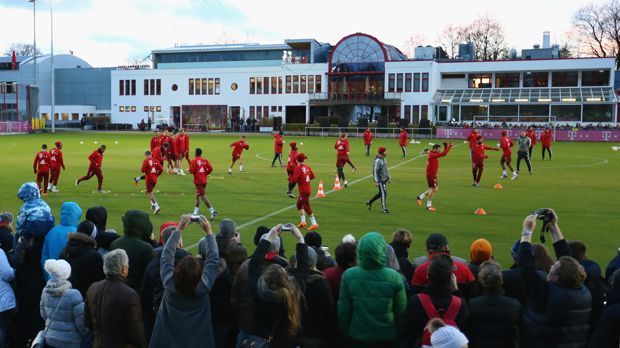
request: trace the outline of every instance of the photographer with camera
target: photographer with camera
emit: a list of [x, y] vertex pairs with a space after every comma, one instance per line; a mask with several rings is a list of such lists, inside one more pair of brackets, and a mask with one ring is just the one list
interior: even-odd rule
[[[592, 303], [590, 292], [583, 284], [586, 277], [585, 271], [578, 261], [569, 256], [570, 252], [568, 245], [559, 228], [557, 215], [553, 209], [541, 209], [525, 217], [523, 224], [519, 254], [519, 261], [523, 280], [526, 285], [529, 299], [522, 322], [522, 346], [533, 348], [538, 347], [563, 347], [567, 346], [586, 347]], [[537, 276], [532, 249], [532, 235], [536, 226], [536, 219], [543, 220], [543, 231], [548, 230], [551, 236], [556, 255], [558, 259], [551, 268], [546, 280]], [[545, 241], [542, 234], [541, 241]]]
[[[209, 294], [216, 278], [219, 259], [218, 248], [211, 227], [207, 218], [201, 215], [196, 219], [188, 215], [183, 215], [178, 224], [178, 228], [172, 232], [165, 245], [161, 255], [161, 267], [160, 272], [164, 288], [164, 293], [151, 338], [150, 347], [175, 347], [182, 346], [193, 347], [206, 345], [204, 346], [214, 347], [214, 336], [212, 326], [210, 302]], [[201, 262], [195, 257], [190, 255], [186, 256], [175, 266], [175, 254], [181, 240], [181, 233], [193, 222], [197, 222], [206, 234], [207, 253], [203, 268]]]

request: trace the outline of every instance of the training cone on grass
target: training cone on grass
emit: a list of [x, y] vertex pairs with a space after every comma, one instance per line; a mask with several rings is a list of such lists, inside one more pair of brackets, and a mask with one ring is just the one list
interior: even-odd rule
[[497, 189], [503, 189], [503, 186], [500, 184], [498, 183], [492, 188]]
[[476, 215], [487, 215], [486, 211], [482, 208], [478, 208], [474, 213]]
[[318, 193], [317, 191], [316, 197], [322, 198], [326, 197], [326, 195], [324, 191], [323, 182], [324, 181], [320, 180], [318, 188]]
[[339, 178], [337, 175], [335, 181], [333, 189], [335, 191], [343, 190], [342, 189]]

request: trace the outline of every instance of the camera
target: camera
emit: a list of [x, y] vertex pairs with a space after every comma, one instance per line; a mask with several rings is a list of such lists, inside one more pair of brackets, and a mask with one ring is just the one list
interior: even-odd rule
[[292, 232], [294, 227], [293, 224], [287, 223], [281, 225], [281, 232]]
[[200, 220], [200, 216], [198, 215], [191, 215], [190, 217], [190, 221], [193, 222], [199, 222]]
[[542, 208], [537, 210], [533, 213], [535, 214], [537, 219], [542, 220], [543, 224], [542, 225], [540, 239], [541, 243], [545, 243], [546, 239], [545, 238], [544, 233], [550, 231], [550, 227], [549, 225], [551, 221], [555, 218], [554, 214], [552, 210], [547, 208]]

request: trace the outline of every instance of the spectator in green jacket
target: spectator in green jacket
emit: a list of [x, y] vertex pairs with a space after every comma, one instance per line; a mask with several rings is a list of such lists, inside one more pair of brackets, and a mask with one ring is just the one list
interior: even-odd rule
[[395, 345], [398, 333], [399, 322], [406, 309], [406, 291], [400, 274], [396, 271], [387, 267], [387, 246], [383, 236], [375, 232], [370, 232], [361, 238], [357, 247], [357, 256], [358, 264], [344, 272], [342, 279], [338, 304], [338, 314], [341, 332], [349, 339], [349, 346], [355, 347], [362, 346], [378, 346], [387, 347]]

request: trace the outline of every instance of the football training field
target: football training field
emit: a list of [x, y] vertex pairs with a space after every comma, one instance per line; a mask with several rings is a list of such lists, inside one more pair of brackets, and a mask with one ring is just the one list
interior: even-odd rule
[[[344, 234], [351, 233], [357, 238], [369, 231], [379, 231], [389, 240], [392, 232], [399, 228], [409, 229], [415, 235], [410, 257], [425, 254], [424, 242], [428, 233], [441, 232], [448, 236], [451, 251], [456, 255], [468, 258], [470, 242], [478, 238], [487, 238], [493, 244], [495, 257], [506, 268], [510, 262], [510, 247], [520, 235], [522, 219], [529, 213], [541, 207], [554, 208], [559, 216], [559, 224], [567, 239], [580, 239], [586, 241], [590, 258], [605, 266], [620, 245], [620, 152], [613, 152], [606, 143], [555, 143], [553, 162], [541, 161], [540, 144], [535, 147], [533, 157], [534, 176], [530, 176], [522, 166], [518, 180], [500, 179], [499, 152], [489, 151], [480, 188], [473, 188], [468, 147], [461, 141], [455, 141], [455, 147], [439, 164], [439, 192], [433, 200], [436, 213], [417, 206], [415, 196], [426, 189], [425, 167], [427, 155], [419, 155], [429, 140], [409, 146], [409, 156], [403, 160], [396, 139], [374, 139], [373, 154], [379, 146], [386, 146], [392, 182], [388, 187], [388, 214], [380, 214], [380, 200], [369, 212], [364, 204], [377, 190], [370, 175], [371, 157], [365, 157], [362, 140], [351, 138], [351, 159], [359, 168], [354, 174], [348, 165], [345, 169], [350, 188], [331, 193], [335, 176], [336, 152], [333, 147], [336, 138], [298, 137], [286, 136], [284, 159], [287, 155], [290, 141], [304, 142], [299, 150], [308, 156], [307, 163], [317, 175], [311, 186], [316, 193], [320, 179], [324, 181], [327, 197], [313, 199], [312, 204], [324, 242], [332, 252]], [[35, 154], [45, 142], [51, 149], [55, 140], [61, 140], [67, 169], [60, 174], [59, 193], [51, 193], [46, 199], [57, 219], [62, 201], [76, 201], [84, 210], [96, 204], [108, 208], [108, 226], [122, 233], [121, 215], [128, 209], [149, 210], [150, 206], [144, 195], [144, 182], [135, 188], [132, 179], [138, 174], [152, 134], [82, 133], [58, 133], [35, 135], [1, 136], [0, 143], [2, 154], [2, 169], [0, 173], [0, 209], [17, 213], [21, 203], [16, 194], [21, 183], [35, 180], [32, 167]], [[294, 199], [286, 197], [287, 182], [285, 168], [270, 168], [273, 155], [273, 140], [271, 136], [248, 135], [250, 150], [243, 153], [245, 172], [240, 174], [237, 166], [231, 177], [226, 174], [232, 152], [228, 146], [239, 137], [227, 135], [198, 135], [190, 134], [190, 154], [199, 146], [215, 168], [209, 180], [207, 194], [219, 214], [214, 223], [215, 229], [222, 218], [231, 218], [236, 222], [245, 245], [253, 245], [251, 240], [257, 226], [291, 222], [299, 223]], [[191, 213], [194, 205], [193, 177], [162, 174], [155, 190], [162, 212], [152, 218], [156, 235], [162, 222], [178, 219], [181, 214]], [[96, 177], [75, 187], [74, 179], [85, 174], [88, 166], [87, 156], [102, 143], [107, 146], [103, 164], [105, 194], [96, 193]], [[185, 246], [194, 248], [202, 233], [196, 225], [187, 229], [184, 236]], [[283, 236], [288, 255], [294, 252], [293, 239]], [[472, 213], [482, 207], [489, 215], [477, 216]], [[503, 189], [492, 189], [496, 183], [502, 183]], [[208, 210], [202, 205], [200, 212], [208, 216]], [[488, 145], [495, 146], [497, 141], [489, 139]], [[541, 224], [534, 237], [537, 242]], [[516, 159], [516, 148], [513, 154], [513, 166]], [[546, 245], [552, 250], [549, 236]]]

